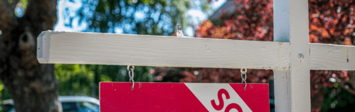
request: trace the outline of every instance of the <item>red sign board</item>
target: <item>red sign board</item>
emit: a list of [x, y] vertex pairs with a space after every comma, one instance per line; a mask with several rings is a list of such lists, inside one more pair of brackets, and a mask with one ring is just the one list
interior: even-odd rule
[[224, 112], [263, 112], [269, 112], [269, 95], [268, 84], [248, 84], [244, 91], [244, 84], [240, 83], [236, 84], [237, 83], [135, 83], [134, 89], [131, 89], [132, 83], [110, 82], [100, 82], [100, 112], [209, 112], [207, 111], [213, 112], [217, 111]]

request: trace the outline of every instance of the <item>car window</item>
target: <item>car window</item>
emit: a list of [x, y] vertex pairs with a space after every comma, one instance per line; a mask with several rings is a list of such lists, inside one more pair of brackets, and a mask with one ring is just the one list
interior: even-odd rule
[[14, 106], [12, 105], [4, 105], [5, 109], [5, 112], [15, 112]]
[[78, 105], [81, 111], [84, 112], [99, 112], [98, 107], [100, 107], [96, 104], [87, 102], [79, 102]]
[[63, 102], [62, 104], [63, 112], [80, 112], [78, 108], [76, 103], [74, 102]]

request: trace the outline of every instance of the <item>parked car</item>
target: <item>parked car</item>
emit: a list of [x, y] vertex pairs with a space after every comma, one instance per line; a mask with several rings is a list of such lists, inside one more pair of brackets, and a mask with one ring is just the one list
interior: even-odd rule
[[[63, 110], [63, 112], [99, 112], [99, 100], [95, 98], [91, 97], [83, 96], [59, 96], [59, 101], [61, 101]], [[12, 99], [7, 100], [3, 101], [3, 103], [5, 107], [5, 112], [15, 112], [14, 105], [14, 103]]]

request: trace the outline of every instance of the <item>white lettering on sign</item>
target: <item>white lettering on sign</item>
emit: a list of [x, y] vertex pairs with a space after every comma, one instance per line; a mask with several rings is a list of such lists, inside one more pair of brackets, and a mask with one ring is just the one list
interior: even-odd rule
[[229, 84], [215, 84], [195, 83], [185, 83], [185, 84], [204, 106], [208, 111], [213, 112], [253, 112], [235, 91]]

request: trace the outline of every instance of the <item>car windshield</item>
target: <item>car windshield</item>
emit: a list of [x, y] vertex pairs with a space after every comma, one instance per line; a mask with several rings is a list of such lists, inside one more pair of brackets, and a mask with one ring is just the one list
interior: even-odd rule
[[[81, 97], [77, 96], [71, 97], [64, 96], [66, 97], [61, 96], [63, 97], [59, 97], [60, 102], [61, 101], [63, 112], [99, 112], [99, 102], [97, 99], [88, 97]], [[0, 111], [1, 112], [2, 109], [4, 112], [15, 112], [14, 103], [12, 100], [13, 99], [9, 99], [5, 101], [3, 101], [3, 107], [0, 106]]]
[[63, 112], [99, 112], [99, 105], [93, 103], [85, 102], [62, 102]]
[[74, 102], [64, 102], [66, 103], [62, 103], [63, 112], [80, 112], [78, 108], [76, 103]]
[[12, 105], [4, 105], [5, 109], [5, 111], [3, 112], [15, 112], [14, 106]]
[[78, 103], [80, 105], [78, 105], [81, 111], [86, 112], [98, 112], [98, 105], [92, 103], [86, 102], [82, 102]]

